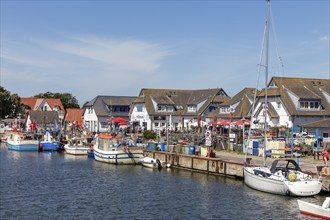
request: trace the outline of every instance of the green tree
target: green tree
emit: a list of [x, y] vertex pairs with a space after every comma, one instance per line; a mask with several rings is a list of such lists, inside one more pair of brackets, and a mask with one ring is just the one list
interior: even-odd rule
[[157, 136], [155, 132], [151, 130], [145, 130], [143, 133], [143, 135], [144, 139], [148, 140], [152, 139], [156, 139], [156, 135]]
[[17, 117], [19, 113], [22, 113], [22, 107], [20, 104], [20, 97], [16, 94], [12, 94], [3, 87], [0, 86], [0, 117], [1, 119], [6, 118], [10, 118]]
[[60, 99], [65, 109], [70, 108], [80, 108], [78, 101], [75, 96], [71, 96], [73, 95], [69, 93], [57, 93], [45, 92], [47, 93], [42, 93], [35, 95], [35, 97], [42, 98], [56, 98]]

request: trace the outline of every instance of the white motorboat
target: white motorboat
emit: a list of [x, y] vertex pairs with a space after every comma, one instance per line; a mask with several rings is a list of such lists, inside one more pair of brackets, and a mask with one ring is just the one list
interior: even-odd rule
[[64, 145], [64, 149], [66, 153], [74, 155], [86, 155], [88, 154], [88, 150], [90, 150], [90, 145], [84, 142], [83, 139], [76, 137], [74, 137]]
[[101, 134], [96, 137], [94, 148], [94, 156], [95, 160], [102, 162], [114, 164], [141, 164], [141, 160], [144, 156], [142, 147], [136, 146], [129, 146], [125, 143], [121, 143], [118, 139], [108, 134]]
[[319, 218], [326, 219], [330, 220], [330, 197], [326, 197], [325, 201], [323, 202], [322, 206], [307, 202], [306, 201], [298, 200], [298, 204], [300, 212], [300, 213], [311, 216]]
[[246, 185], [257, 190], [265, 192], [270, 193], [281, 195], [300, 196], [312, 196], [318, 194], [321, 190], [322, 184], [319, 180], [314, 178], [310, 175], [302, 172], [298, 164], [292, 159], [277, 159], [279, 160], [274, 160], [271, 167], [263, 166], [258, 167], [252, 166], [253, 167], [247, 166], [244, 167], [244, 181]]
[[166, 162], [162, 161], [158, 160], [160, 159], [156, 159], [149, 157], [144, 157], [141, 161], [142, 166], [154, 169], [159, 169], [167, 167], [168, 169], [170, 166], [170, 164], [166, 164]]

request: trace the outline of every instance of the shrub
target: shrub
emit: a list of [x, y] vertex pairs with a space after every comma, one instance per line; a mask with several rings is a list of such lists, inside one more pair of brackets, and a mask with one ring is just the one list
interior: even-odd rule
[[151, 130], [145, 130], [143, 133], [143, 135], [144, 139], [148, 140], [152, 139], [156, 139], [156, 135], [157, 136], [155, 132]]

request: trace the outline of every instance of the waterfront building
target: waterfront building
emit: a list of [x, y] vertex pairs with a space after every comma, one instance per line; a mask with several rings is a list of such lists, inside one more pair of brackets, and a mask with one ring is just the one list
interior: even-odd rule
[[110, 122], [113, 118], [117, 118], [119, 117], [129, 121], [129, 113], [131, 105], [136, 96], [97, 96], [86, 104], [84, 105], [83, 112], [83, 118], [85, 125], [86, 131], [97, 132], [107, 132], [114, 131], [116, 124]]
[[133, 101], [130, 113], [130, 121], [149, 130], [164, 131], [168, 129], [172, 131], [188, 131], [199, 126], [201, 127], [206, 124], [206, 120], [219, 106], [223, 102], [230, 98], [222, 88], [191, 90], [159, 89], [147, 89], [143, 88], [140, 92], [139, 96]]
[[[253, 113], [257, 123], [250, 124], [255, 128], [263, 127], [265, 123], [263, 114], [267, 114], [266, 123], [268, 127], [279, 128], [283, 127], [288, 128], [294, 132], [292, 133], [300, 133], [304, 124], [325, 120], [330, 118], [330, 79], [299, 78], [277, 77], [273, 77], [268, 84], [268, 100], [267, 111], [263, 104], [264, 102], [264, 89], [258, 95], [255, 110]], [[326, 131], [324, 135], [330, 135]], [[328, 123], [328, 128], [330, 128]]]

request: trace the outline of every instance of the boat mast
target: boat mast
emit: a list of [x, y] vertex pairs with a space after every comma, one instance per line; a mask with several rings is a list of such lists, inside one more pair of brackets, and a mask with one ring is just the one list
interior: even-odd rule
[[267, 0], [267, 9], [266, 28], [266, 33], [265, 31], [266, 37], [266, 48], [265, 67], [265, 93], [264, 112], [264, 165], [266, 165], [266, 158], [267, 140], [267, 120], [268, 102], [267, 98], [268, 94], [267, 88], [268, 78], [268, 68], [269, 50], [269, 29], [270, 23], [269, 25], [270, 19], [270, 0]]

